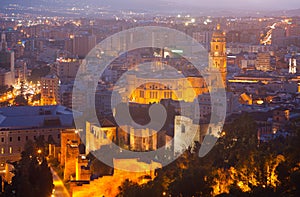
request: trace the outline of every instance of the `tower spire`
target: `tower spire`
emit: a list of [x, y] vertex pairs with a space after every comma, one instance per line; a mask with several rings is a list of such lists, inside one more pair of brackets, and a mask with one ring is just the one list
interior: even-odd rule
[[1, 34], [1, 50], [4, 50], [2, 51], [7, 50], [7, 45], [5, 32], [3, 31]]
[[223, 84], [226, 88], [226, 83], [227, 83], [226, 79], [227, 75], [227, 65], [226, 46], [226, 41], [225, 34], [221, 31], [220, 26], [220, 24], [218, 24], [216, 28], [216, 31], [214, 31], [210, 45], [211, 45], [209, 57], [209, 67], [212, 69], [217, 69], [221, 75]]

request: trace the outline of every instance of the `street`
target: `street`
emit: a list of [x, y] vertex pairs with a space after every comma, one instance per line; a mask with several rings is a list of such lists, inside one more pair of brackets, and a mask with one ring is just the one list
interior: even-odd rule
[[70, 197], [70, 196], [67, 189], [65, 187], [62, 180], [60, 178], [55, 171], [51, 168], [51, 170], [53, 177], [53, 184], [55, 185], [54, 188], [55, 189], [54, 196], [52, 197]]

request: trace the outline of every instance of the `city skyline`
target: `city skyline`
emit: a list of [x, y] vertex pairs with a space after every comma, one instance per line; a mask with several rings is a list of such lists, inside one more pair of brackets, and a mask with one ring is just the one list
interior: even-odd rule
[[0, 7], [11, 4], [18, 4], [29, 7], [34, 6], [53, 6], [53, 7], [82, 5], [89, 6], [97, 6], [110, 9], [117, 10], [123, 9], [128, 10], [135, 10], [154, 11], [154, 10], [162, 12], [182, 11], [185, 12], [190, 11], [195, 12], [198, 8], [200, 12], [204, 9], [234, 10], [270, 11], [287, 10], [294, 10], [300, 8], [300, 2], [297, 0], [277, 1], [271, 0], [260, 1], [260, 0], [245, 1], [233, 0], [213, 0], [209, 1], [197, 0], [188, 0], [183, 2], [176, 0], [155, 0], [151, 1], [129, 0], [121, 0], [123, 1], [115, 0], [100, 0], [102, 1], [94, 0], [81, 1], [77, 0], [73, 1], [67, 0], [51, 0], [47, 1], [43, 0], [26, 0], [22, 1], [18, 0], [3, 0], [3, 4]]
[[187, 0], [183, 2], [176, 0], [154, 0], [150, 1], [134, 0], [1, 0], [0, 10], [0, 197], [66, 197], [89, 197], [93, 196], [122, 197], [140, 196], [147, 197], [203, 196], [212, 197], [300, 196], [300, 95], [300, 2], [293, 0], [277, 2], [269, 0], [263, 2], [257, 1], [217, 0], [205, 1]]

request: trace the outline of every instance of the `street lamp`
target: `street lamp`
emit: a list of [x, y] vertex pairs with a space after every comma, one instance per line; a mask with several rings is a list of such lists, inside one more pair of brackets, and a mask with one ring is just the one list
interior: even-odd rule
[[37, 152], [38, 154], [37, 160], [39, 163], [40, 166], [42, 162], [42, 160], [40, 156], [42, 152], [41, 148], [40, 150], [39, 148]]

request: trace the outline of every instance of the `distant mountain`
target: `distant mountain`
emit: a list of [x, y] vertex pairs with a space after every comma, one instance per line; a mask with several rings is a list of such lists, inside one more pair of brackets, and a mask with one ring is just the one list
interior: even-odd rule
[[291, 17], [294, 16], [300, 16], [300, 7], [299, 9], [287, 10], [283, 10], [275, 12], [271, 12], [268, 14], [282, 15]]
[[54, 6], [60, 6], [67, 5], [68, 3], [68, 1], [64, 0], [1, 0], [1, 5], [0, 7], [4, 6], [8, 6], [10, 4], [17, 4], [25, 7], [40, 6], [47, 6], [51, 5], [51, 7]]
[[1, 0], [0, 9], [10, 4], [16, 4], [20, 5], [24, 7], [37, 7], [58, 8], [83, 7], [87, 6], [92, 7], [100, 7], [105, 8], [112, 11], [129, 10], [135, 11], [155, 13], [165, 14], [184, 13], [189, 13], [194, 15], [203, 16], [235, 16], [239, 17], [246, 16], [280, 16], [284, 15], [289, 16], [300, 16], [300, 9], [289, 10], [287, 11], [282, 10], [278, 11], [270, 11], [270, 7], [266, 8], [269, 11], [259, 11], [252, 9], [246, 10], [248, 9], [228, 8], [223, 8], [213, 9], [209, 7], [205, 7], [201, 4], [197, 4], [193, 5], [189, 4], [185, 4], [184, 1], [166, 0], [101, 0]]
[[65, 6], [71, 7], [74, 6], [85, 6], [89, 5], [90, 7], [93, 6], [106, 7], [111, 9], [112, 10], [118, 10], [122, 9], [131, 10], [135, 10], [139, 9], [146, 10], [157, 10], [166, 9], [173, 4], [171, 4], [164, 0], [153, 0], [149, 1], [139, 0], [0, 0], [2, 1], [0, 7], [2, 6], [6, 6], [9, 4], [16, 4], [27, 7], [40, 6], [60, 7]]

